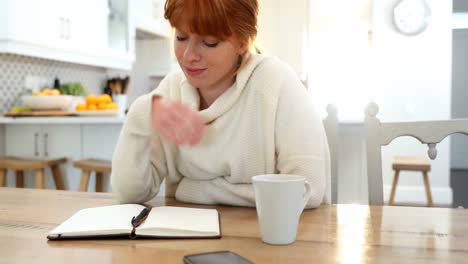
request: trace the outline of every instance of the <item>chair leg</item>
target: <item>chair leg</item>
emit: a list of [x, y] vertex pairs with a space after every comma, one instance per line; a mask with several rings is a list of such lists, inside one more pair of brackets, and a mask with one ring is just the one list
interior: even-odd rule
[[0, 169], [0, 187], [5, 187], [6, 185], [6, 180], [7, 170], [5, 169]]
[[102, 192], [103, 190], [103, 176], [104, 176], [102, 172], [96, 172], [96, 190], [94, 191], [98, 192]]
[[44, 189], [45, 187], [45, 180], [44, 169], [37, 169], [35, 170], [36, 182], [36, 188], [40, 189]]
[[395, 170], [394, 177], [393, 181], [392, 186], [390, 197], [388, 204], [390, 206], [392, 206], [394, 204], [394, 200], [397, 186], [399, 178], [400, 170]]
[[16, 187], [19, 188], [24, 188], [24, 172], [21, 170], [17, 170], [16, 173]]
[[426, 194], [428, 205], [428, 207], [433, 207], [433, 202], [430, 187], [428, 175], [429, 174], [425, 171], [424, 170], [423, 175], [424, 182]]
[[88, 184], [89, 182], [90, 172], [88, 171], [83, 170], [80, 183], [80, 191], [85, 192], [87, 191]]
[[50, 167], [52, 168], [51, 169], [53, 177], [57, 190], [63, 190], [65, 189], [64, 186], [62, 179], [61, 173], [58, 165], [54, 165]]

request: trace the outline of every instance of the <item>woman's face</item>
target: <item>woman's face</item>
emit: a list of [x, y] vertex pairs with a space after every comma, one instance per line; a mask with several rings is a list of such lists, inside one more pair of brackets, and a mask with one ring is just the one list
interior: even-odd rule
[[246, 49], [242, 47], [236, 39], [232, 38], [222, 41], [214, 37], [197, 35], [189, 32], [182, 27], [175, 30], [175, 54], [179, 64], [184, 72], [187, 79], [192, 86], [201, 90], [220, 89], [227, 88], [231, 86], [233, 82], [233, 74], [237, 67], [238, 59], [239, 55], [244, 53]]

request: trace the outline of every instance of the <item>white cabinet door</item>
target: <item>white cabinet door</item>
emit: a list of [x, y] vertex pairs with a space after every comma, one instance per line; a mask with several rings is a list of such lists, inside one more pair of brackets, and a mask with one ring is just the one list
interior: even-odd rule
[[46, 6], [43, 5], [43, 1], [27, 0], [17, 0], [13, 1], [9, 0], [10, 1], [2, 1], [2, 7], [7, 10], [2, 10], [3, 14], [0, 18], [3, 29], [1, 34], [7, 34], [4, 36], [0, 36], [0, 39], [6, 39], [15, 40], [21, 43], [29, 43], [36, 44], [40, 42], [41, 36], [41, 31], [38, 26], [40, 24], [42, 12], [44, 11]]
[[57, 158], [66, 157], [70, 159], [79, 159], [81, 156], [81, 142], [80, 125], [62, 124], [64, 125], [58, 124], [60, 125], [42, 125], [41, 134], [41, 139], [44, 143], [43, 144], [43, 148], [41, 151], [42, 157], [47, 158]]
[[8, 124], [10, 125], [6, 125], [6, 144], [5, 154], [8, 156], [14, 156], [26, 158], [39, 158], [41, 154], [40, 151], [42, 148], [42, 142], [40, 142], [41, 132], [41, 127], [38, 125], [28, 125], [22, 124], [14, 125]]
[[41, 134], [41, 141], [44, 143], [41, 152], [43, 158], [60, 158], [64, 157], [68, 160], [66, 164], [60, 166], [61, 171], [64, 184], [68, 190], [78, 191], [81, 174], [81, 170], [73, 168], [73, 161], [79, 160], [81, 157], [81, 138], [80, 125], [62, 124], [57, 125], [42, 125]]
[[129, 17], [131, 16], [131, 11], [128, 0], [109, 0], [108, 35], [108, 47], [113, 50], [122, 52], [129, 53], [134, 51], [132, 43], [135, 37], [134, 28], [132, 33]]
[[[31, 159], [36, 159], [41, 158], [41, 150], [43, 147], [41, 139], [41, 128], [39, 125], [9, 124], [6, 127], [6, 155], [16, 157]], [[27, 171], [24, 175], [25, 179], [25, 187], [31, 188], [35, 188], [35, 178], [32, 171]], [[7, 182], [9, 187], [14, 187], [15, 178], [14, 173], [10, 171], [9, 173]], [[51, 173], [46, 171], [46, 188], [55, 188], [51, 181], [52, 181], [50, 174]]]
[[107, 31], [108, 9], [106, 0], [82, 0], [78, 1], [44, 0], [44, 4], [51, 8], [42, 14], [40, 22], [41, 28], [44, 33], [42, 35], [42, 40], [47, 46], [67, 50], [88, 54], [100, 54], [107, 46]]
[[[55, 0], [41, 0], [40, 2], [46, 9], [41, 13], [38, 21], [36, 21], [37, 26], [37, 30], [41, 32], [40, 43], [45, 46], [51, 48], [66, 49], [70, 50], [70, 39], [69, 34], [70, 30], [69, 26], [70, 20], [70, 13], [66, 6], [65, 1]], [[33, 25], [30, 30], [34, 30]]]
[[[4, 52], [69, 62], [96, 66], [130, 70], [134, 59], [134, 54], [130, 53], [134, 39], [132, 34], [125, 34], [125, 52], [116, 52], [109, 49], [109, 15], [108, 0], [0, 0], [0, 53]], [[125, 19], [122, 30], [130, 32], [129, 20]]]
[[161, 37], [169, 37], [171, 29], [169, 24], [164, 18], [164, 8], [165, 0], [139, 0], [132, 2], [132, 17], [134, 24], [136, 28], [145, 32], [160, 36]]
[[84, 158], [91, 158], [111, 160], [113, 155], [114, 149], [119, 137], [122, 126], [121, 124], [85, 124], [87, 125], [82, 125], [83, 155]]
[[[63, 181], [67, 190], [78, 190], [81, 173], [79, 170], [73, 168], [72, 162], [81, 158], [81, 134], [79, 125], [40, 125], [8, 124], [6, 127], [6, 155], [24, 158], [37, 159], [47, 159], [60, 158], [64, 157], [68, 159], [67, 163], [60, 166]], [[32, 172], [26, 172], [25, 186], [30, 187], [35, 186], [35, 181]], [[55, 189], [55, 186], [52, 180], [51, 171], [47, 168], [45, 187]]]
[[78, 51], [86, 53], [95, 53], [99, 54], [107, 48], [108, 30], [108, 7], [107, 0], [82, 0], [78, 1], [71, 1], [65, 9], [69, 11], [68, 37], [71, 45]]
[[[112, 160], [112, 156], [119, 137], [122, 126], [121, 124], [110, 124], [106, 125], [102, 124], [96, 125], [88, 124], [90, 125], [82, 125], [82, 134], [83, 158], [96, 159]], [[106, 175], [103, 181], [103, 191], [110, 191], [110, 184], [109, 177], [110, 176]], [[88, 189], [94, 191], [95, 182], [95, 178], [91, 177]]]

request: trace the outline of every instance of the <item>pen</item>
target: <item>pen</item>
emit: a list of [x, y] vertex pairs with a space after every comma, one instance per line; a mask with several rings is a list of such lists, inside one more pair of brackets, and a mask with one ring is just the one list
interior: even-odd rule
[[131, 221], [131, 223], [133, 227], [137, 227], [143, 223], [149, 214], [151, 210], [151, 208], [146, 208], [146, 207], [135, 217], [134, 215]]

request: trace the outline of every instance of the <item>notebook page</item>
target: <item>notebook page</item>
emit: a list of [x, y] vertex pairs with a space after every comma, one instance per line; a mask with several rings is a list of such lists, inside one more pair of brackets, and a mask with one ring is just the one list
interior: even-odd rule
[[139, 214], [144, 208], [143, 206], [135, 204], [125, 204], [123, 205], [117, 205], [101, 207], [83, 209], [79, 211], [52, 231], [51, 230], [51, 235], [61, 234], [65, 236], [67, 235], [88, 235], [109, 234], [130, 233], [132, 227], [131, 222], [131, 218]]
[[[220, 235], [219, 224], [219, 215], [217, 210], [213, 209], [201, 209], [195, 208], [175, 207], [165, 206], [163, 207], [153, 207], [145, 222], [139, 227], [137, 233], [142, 235], [147, 234], [169, 236], [173, 235], [176, 236], [194, 236], [197, 234], [211, 236]], [[153, 231], [161, 230], [160, 234]], [[151, 233], [146, 233], [146, 231], [151, 231]]]

